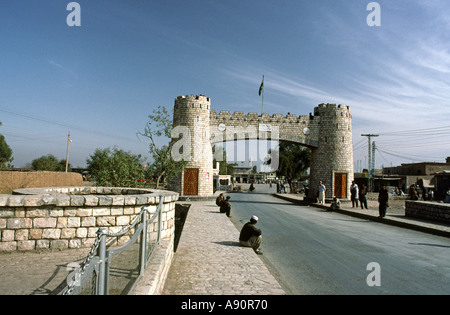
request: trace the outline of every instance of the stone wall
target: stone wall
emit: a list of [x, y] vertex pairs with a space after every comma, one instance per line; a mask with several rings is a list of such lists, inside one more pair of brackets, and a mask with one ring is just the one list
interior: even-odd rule
[[450, 224], [450, 204], [444, 204], [434, 202], [418, 201], [410, 201], [406, 200], [405, 216], [415, 218]]
[[[215, 110], [211, 110], [210, 120], [211, 122], [211, 133], [213, 136], [212, 143], [220, 142], [226, 138], [227, 130], [221, 131], [220, 124], [226, 128], [232, 127], [237, 131], [242, 130], [248, 134], [242, 136], [246, 139], [259, 139], [260, 124], [275, 126], [279, 127], [279, 132], [278, 136], [280, 141], [288, 141], [302, 144], [309, 147], [318, 147], [318, 120], [314, 121], [314, 116], [303, 115], [299, 116], [292, 114], [288, 114], [284, 116], [281, 114], [276, 114], [270, 115], [266, 113], [261, 114], [253, 113], [244, 114], [244, 112], [235, 112], [232, 114], [228, 111], [221, 111], [217, 114]], [[310, 130], [306, 135], [303, 131], [306, 127]], [[221, 134], [223, 137], [216, 137]], [[250, 134], [251, 130], [254, 134]]]
[[[92, 187], [58, 187], [52, 188], [19, 189], [14, 191], [14, 195], [0, 195], [0, 251], [28, 250], [41, 249], [59, 249], [91, 247], [94, 242], [98, 228], [106, 228], [109, 232], [116, 233], [127, 227], [136, 217], [140, 213], [143, 206], [148, 207], [152, 214], [156, 211], [160, 198], [164, 198], [164, 203], [162, 215], [162, 238], [173, 237], [174, 231], [175, 203], [178, 199], [178, 193], [158, 190], [122, 188]], [[125, 242], [128, 235], [120, 241]]]

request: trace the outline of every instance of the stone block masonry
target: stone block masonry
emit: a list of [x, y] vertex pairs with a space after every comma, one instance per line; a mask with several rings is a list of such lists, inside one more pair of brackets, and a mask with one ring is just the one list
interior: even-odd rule
[[[190, 157], [185, 169], [196, 169], [196, 173], [183, 171], [170, 188], [185, 196], [192, 196], [207, 197], [213, 195], [212, 166], [212, 144], [230, 141], [253, 139], [265, 140], [270, 139], [295, 143], [311, 148], [310, 184], [309, 199], [315, 199], [317, 195], [317, 188], [320, 180], [327, 186], [326, 197], [330, 199], [334, 196], [343, 199], [350, 199], [350, 185], [354, 178], [353, 163], [352, 118], [350, 107], [342, 104], [320, 104], [314, 108], [314, 114], [305, 115], [283, 114], [251, 113], [212, 110], [211, 99], [203, 95], [186, 95], [175, 98], [173, 122], [174, 127], [182, 126], [189, 130], [190, 138], [186, 140], [190, 149]], [[245, 156], [245, 152], [240, 152], [241, 156]]]
[[[178, 193], [166, 191], [143, 189], [96, 187], [57, 187], [48, 188], [18, 189], [14, 191], [14, 195], [0, 195], [0, 251], [22, 251], [40, 249], [59, 249], [91, 247], [96, 237], [96, 233], [99, 228], [106, 228], [109, 232], [116, 233], [127, 227], [137, 216], [141, 211], [141, 207], [148, 207], [152, 214], [156, 211], [160, 198], [164, 198], [162, 217], [162, 238], [173, 237], [175, 227], [175, 203], [178, 199]], [[126, 235], [120, 239], [118, 243], [123, 243], [130, 238]], [[154, 223], [152, 227], [156, 233], [158, 223]]]
[[450, 224], [450, 204], [442, 204], [434, 202], [420, 201], [408, 201], [408, 199], [405, 203], [405, 216], [408, 217], [421, 219], [449, 224]]

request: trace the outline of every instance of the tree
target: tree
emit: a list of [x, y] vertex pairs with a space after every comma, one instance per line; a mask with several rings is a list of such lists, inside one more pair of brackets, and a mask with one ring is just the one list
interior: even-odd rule
[[[54, 155], [50, 154], [46, 155], [48, 156], [43, 156], [39, 158], [34, 159], [31, 163], [33, 169], [37, 171], [65, 171], [65, 166], [66, 160], [58, 160]], [[69, 168], [71, 167], [69, 163]]]
[[181, 161], [176, 161], [171, 157], [171, 153], [174, 142], [170, 141], [168, 145], [158, 145], [160, 138], [164, 137], [171, 140], [171, 134], [173, 127], [172, 116], [164, 106], [158, 106], [158, 108], [153, 111], [153, 114], [148, 116], [149, 119], [145, 127], [143, 132], [138, 131], [138, 135], [144, 136], [149, 139], [149, 151], [153, 158], [154, 162], [149, 166], [149, 170], [156, 180], [156, 188], [159, 188], [160, 184], [165, 180], [170, 180], [180, 173], [187, 162], [183, 160]]
[[142, 160], [141, 155], [135, 155], [129, 152], [128, 153], [115, 147], [111, 150], [110, 148], [102, 149], [96, 149], [94, 153], [87, 159], [87, 166], [89, 173], [97, 180], [97, 185], [102, 186], [127, 187], [135, 187], [139, 181], [144, 178], [144, 169], [142, 166]]
[[[0, 169], [8, 167], [9, 165], [13, 160], [12, 150], [11, 149], [8, 144], [7, 144], [4, 136], [0, 134]], [[0, 123], [0, 127], [2, 125], [1, 121]]]
[[[278, 147], [279, 153], [279, 167], [276, 173], [278, 177], [284, 176], [288, 182], [290, 187], [291, 191], [293, 191], [292, 186], [292, 180], [299, 178], [302, 176], [304, 176], [307, 170], [310, 166], [311, 157], [311, 153], [310, 149], [308, 149], [298, 144], [284, 142], [280, 142]], [[270, 165], [271, 161], [269, 160], [265, 162], [266, 165]]]

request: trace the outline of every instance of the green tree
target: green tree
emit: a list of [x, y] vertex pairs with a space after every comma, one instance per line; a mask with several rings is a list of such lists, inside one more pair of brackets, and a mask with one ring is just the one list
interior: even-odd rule
[[[278, 169], [276, 173], [278, 177], [284, 176], [288, 182], [290, 187], [291, 191], [293, 191], [292, 186], [292, 180], [297, 179], [305, 175], [307, 170], [310, 166], [311, 157], [311, 153], [310, 149], [304, 147], [298, 144], [284, 142], [280, 142], [278, 147], [279, 155], [279, 165]], [[271, 160], [269, 160], [264, 163], [270, 166]]]
[[142, 160], [141, 155], [135, 155], [129, 152], [128, 153], [115, 147], [112, 149], [108, 148], [104, 149], [96, 149], [94, 153], [87, 159], [87, 167], [89, 172], [96, 180], [98, 186], [129, 187], [135, 187], [144, 177], [144, 169], [142, 166]]
[[[35, 159], [31, 162], [32, 168], [37, 171], [65, 171], [65, 165], [66, 161], [65, 159], [61, 160], [57, 161], [59, 160], [54, 156], [55, 155], [49, 154], [36, 159]], [[71, 167], [69, 163], [69, 168]]]
[[[146, 137], [149, 141], [149, 151], [152, 156], [154, 162], [149, 167], [149, 171], [156, 180], [156, 188], [160, 188], [160, 184], [165, 181], [169, 181], [180, 173], [187, 162], [185, 161], [176, 161], [172, 158], [171, 153], [174, 142], [170, 140], [173, 127], [172, 116], [164, 106], [158, 106], [158, 108], [153, 111], [153, 114], [148, 116], [149, 119], [145, 127], [143, 132], [138, 131], [138, 135]], [[169, 141], [168, 145], [162, 145], [160, 141]]]
[[[4, 136], [0, 134], [0, 169], [8, 167], [11, 162], [13, 161], [13, 153], [11, 149], [8, 144], [7, 144]], [[1, 121], [0, 123], [0, 127], [2, 125]]]

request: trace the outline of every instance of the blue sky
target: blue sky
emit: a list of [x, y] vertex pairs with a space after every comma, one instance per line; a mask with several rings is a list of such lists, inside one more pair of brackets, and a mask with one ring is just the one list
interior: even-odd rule
[[251, 112], [261, 112], [261, 101], [258, 91], [263, 73], [265, 77], [264, 111], [270, 113], [308, 115], [319, 103], [333, 103], [350, 105], [353, 117], [353, 135], [355, 167], [358, 160], [364, 165], [367, 153], [367, 139], [360, 136], [364, 133], [380, 134], [376, 141], [380, 150], [377, 154], [377, 166], [422, 161], [444, 161], [450, 154], [450, 46], [450, 2], [443, 0], [420, 1], [416, 0], [378, 1], [381, 8], [381, 27], [369, 27], [366, 21], [368, 0], [267, 1], [263, 0], [187, 0], [77, 1], [81, 8], [81, 27], [69, 27], [66, 22], [68, 1], [40, 0], [5, 0], [0, 3], [0, 120], [3, 124], [0, 129], [14, 153], [14, 165], [19, 167], [43, 155], [52, 154], [61, 159], [66, 158], [67, 132], [71, 131], [70, 161], [73, 166], [84, 166], [86, 159], [97, 148], [116, 147], [149, 157], [146, 140], [136, 138], [136, 131], [143, 130], [149, 114], [160, 104], [172, 109], [175, 98], [180, 95], [203, 94], [212, 99], [212, 109]]

